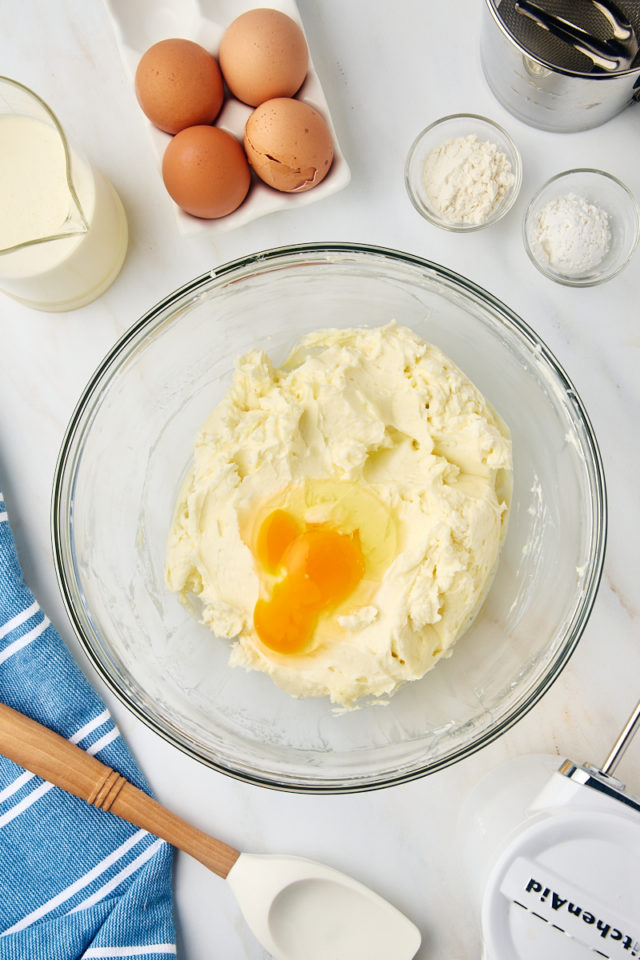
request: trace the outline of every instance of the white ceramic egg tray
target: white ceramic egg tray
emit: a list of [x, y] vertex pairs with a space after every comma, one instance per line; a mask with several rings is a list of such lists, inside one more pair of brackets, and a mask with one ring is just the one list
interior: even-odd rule
[[[141, 56], [153, 44], [163, 39], [180, 37], [196, 41], [217, 57], [221, 37], [227, 26], [240, 14], [261, 4], [234, 0], [124, 0], [106, 0], [106, 5], [113, 21], [122, 60], [130, 79], [133, 98], [135, 72]], [[350, 170], [340, 150], [324, 93], [310, 57], [308, 75], [296, 97], [314, 107], [328, 123], [333, 139], [334, 159], [330, 172], [321, 183], [311, 190], [297, 194], [280, 193], [253, 177], [251, 189], [245, 201], [236, 211], [220, 219], [206, 220], [195, 218], [180, 210], [165, 191], [161, 175], [162, 156], [171, 137], [153, 126], [139, 108], [141, 120], [147, 127], [158, 170], [159, 187], [174, 208], [179, 232], [187, 236], [205, 232], [217, 232], [233, 229], [273, 212], [307, 205], [318, 201], [344, 188], [350, 181]], [[214, 124], [242, 141], [246, 120], [254, 109], [228, 96]], [[304, 29], [295, 0], [269, 0], [268, 6], [286, 13]]]

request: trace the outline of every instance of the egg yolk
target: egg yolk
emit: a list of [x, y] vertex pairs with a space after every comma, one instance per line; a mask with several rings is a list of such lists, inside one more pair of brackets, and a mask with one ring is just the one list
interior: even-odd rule
[[284, 553], [289, 544], [300, 534], [299, 526], [294, 517], [283, 509], [277, 509], [268, 515], [263, 522], [259, 530], [256, 550], [258, 558], [264, 569], [271, 574], [275, 574], [279, 567]]
[[297, 653], [302, 651], [311, 639], [319, 617], [322, 613], [335, 607], [348, 598], [363, 577], [365, 564], [357, 530], [351, 534], [341, 533], [325, 524], [309, 524], [303, 529], [289, 513], [280, 509], [272, 512], [265, 518], [259, 530], [256, 549], [257, 557], [265, 571], [272, 574], [282, 569], [285, 575], [274, 585], [268, 598], [258, 600], [254, 610], [254, 626], [262, 642], [271, 649], [280, 653]]

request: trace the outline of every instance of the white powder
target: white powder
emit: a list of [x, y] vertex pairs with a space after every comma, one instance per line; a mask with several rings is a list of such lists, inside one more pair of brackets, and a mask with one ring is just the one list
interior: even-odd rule
[[450, 140], [431, 151], [426, 157], [423, 174], [424, 187], [428, 201], [435, 211], [447, 221], [471, 224], [480, 224], [486, 221], [502, 200], [514, 180], [511, 164], [503, 152], [493, 143], [478, 140], [477, 136], [471, 135]]
[[583, 275], [599, 265], [611, 247], [611, 232], [609, 226], [609, 217], [606, 211], [588, 202], [582, 197], [571, 193], [548, 202], [538, 213], [533, 224], [532, 247], [533, 253], [540, 262], [567, 277]]

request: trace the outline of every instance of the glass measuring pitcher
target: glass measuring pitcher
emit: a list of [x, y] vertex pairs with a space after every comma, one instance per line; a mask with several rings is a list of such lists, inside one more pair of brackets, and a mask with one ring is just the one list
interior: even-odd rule
[[126, 217], [120, 200], [110, 183], [70, 146], [57, 117], [40, 97], [20, 82], [0, 76], [0, 290], [31, 307], [48, 311], [71, 310], [85, 305], [100, 296], [113, 282], [121, 269], [127, 249], [128, 234]]

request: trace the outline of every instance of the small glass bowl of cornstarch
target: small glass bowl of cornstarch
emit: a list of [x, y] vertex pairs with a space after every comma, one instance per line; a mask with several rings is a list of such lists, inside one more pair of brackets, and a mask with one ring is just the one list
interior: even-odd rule
[[444, 117], [427, 126], [415, 139], [408, 154], [405, 166], [405, 183], [409, 197], [414, 206], [424, 218], [441, 228], [456, 232], [473, 231], [496, 223], [510, 210], [519, 192], [522, 179], [522, 163], [518, 149], [507, 132], [494, 121], [476, 114], [456, 114]]
[[559, 283], [570, 286], [592, 286], [609, 280], [618, 274], [631, 259], [640, 239], [640, 209], [631, 191], [616, 177], [597, 169], [581, 168], [557, 174], [544, 184], [531, 201], [525, 215], [523, 226], [525, 248], [531, 260], [541, 273]]

